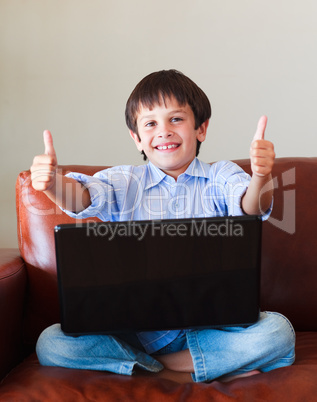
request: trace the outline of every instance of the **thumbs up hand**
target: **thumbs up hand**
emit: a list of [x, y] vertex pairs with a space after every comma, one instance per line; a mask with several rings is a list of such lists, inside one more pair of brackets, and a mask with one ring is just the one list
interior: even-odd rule
[[51, 189], [55, 185], [57, 164], [57, 160], [55, 150], [53, 145], [53, 141], [51, 133], [46, 129], [43, 134], [44, 144], [44, 154], [36, 156], [30, 169], [31, 171], [31, 175], [32, 185], [35, 190], [42, 191], [46, 191]]
[[51, 156], [56, 158], [56, 154], [55, 151], [53, 144], [53, 139], [51, 134], [50, 131], [46, 130], [43, 133], [43, 137], [45, 149], [44, 151], [45, 155], [51, 155]]
[[265, 131], [267, 123], [267, 116], [262, 116], [259, 120], [256, 132], [252, 141], [250, 151], [251, 168], [254, 175], [261, 177], [270, 175], [274, 164], [275, 154], [274, 150], [274, 146], [271, 142], [264, 139]]

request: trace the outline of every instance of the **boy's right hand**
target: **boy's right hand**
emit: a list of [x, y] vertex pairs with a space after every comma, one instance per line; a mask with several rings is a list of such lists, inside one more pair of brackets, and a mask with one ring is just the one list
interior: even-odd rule
[[32, 183], [33, 188], [38, 191], [46, 191], [51, 189], [55, 184], [56, 179], [57, 161], [55, 150], [53, 146], [53, 141], [51, 133], [46, 129], [43, 134], [44, 143], [45, 149], [43, 155], [39, 155], [34, 158], [33, 163], [30, 169], [31, 173], [31, 177]]

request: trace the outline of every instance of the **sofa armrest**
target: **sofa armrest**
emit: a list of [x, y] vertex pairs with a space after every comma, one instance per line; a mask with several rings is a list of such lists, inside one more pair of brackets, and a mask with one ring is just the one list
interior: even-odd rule
[[21, 359], [22, 345], [22, 330], [23, 312], [26, 290], [27, 276], [25, 264], [21, 257], [18, 249], [0, 249], [0, 379], [4, 377]]

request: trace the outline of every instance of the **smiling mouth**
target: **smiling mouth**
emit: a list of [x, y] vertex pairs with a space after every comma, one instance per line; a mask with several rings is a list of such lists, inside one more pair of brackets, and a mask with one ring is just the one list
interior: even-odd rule
[[157, 146], [156, 149], [161, 150], [165, 150], [170, 149], [177, 148], [181, 145], [179, 144], [169, 144], [171, 145], [167, 145]]

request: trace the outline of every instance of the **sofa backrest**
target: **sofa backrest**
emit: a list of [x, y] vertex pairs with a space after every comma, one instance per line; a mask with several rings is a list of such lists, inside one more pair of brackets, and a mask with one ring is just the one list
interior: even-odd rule
[[[317, 172], [317, 158], [278, 158], [275, 164], [273, 173], [275, 189], [273, 213], [270, 218], [263, 226], [263, 242], [261, 304], [263, 310], [279, 311], [289, 318], [297, 330], [317, 330], [317, 271], [316, 267], [317, 255], [317, 238], [315, 231], [317, 224], [317, 216], [315, 209], [317, 198], [317, 186], [314, 186], [314, 176]], [[75, 222], [55, 206], [42, 192], [37, 192], [32, 188], [29, 171], [23, 171], [18, 177], [16, 187], [18, 238], [21, 254], [27, 266], [28, 278], [28, 293], [26, 304], [24, 333], [26, 343], [34, 344], [40, 332], [49, 325], [59, 321], [59, 309], [57, 289], [54, 236], [54, 228], [57, 224]], [[91, 174], [107, 167], [97, 166], [61, 166], [63, 172], [76, 171]], [[250, 173], [249, 160], [234, 161]]]
[[[317, 325], [317, 236], [316, 232], [317, 222], [316, 204], [317, 200], [317, 187], [315, 183], [317, 176], [317, 158], [278, 158], [275, 162], [273, 172], [274, 188], [274, 204], [271, 216], [263, 226], [262, 257], [261, 310], [279, 311], [289, 318], [296, 330], [317, 331]], [[240, 165], [250, 173], [249, 164], [244, 161]]]
[[[26, 344], [33, 345], [36, 341], [41, 331], [49, 325], [59, 322], [59, 308], [57, 286], [56, 266], [54, 236], [54, 227], [59, 224], [77, 222], [64, 213], [52, 202], [47, 198], [45, 194], [34, 190], [31, 183], [30, 171], [24, 171], [19, 174], [16, 184], [16, 197], [18, 242], [21, 255], [26, 264], [28, 275], [28, 287], [24, 325], [24, 340]], [[104, 166], [73, 166], [59, 166], [64, 174], [70, 171], [84, 172], [90, 175], [105, 168]]]

